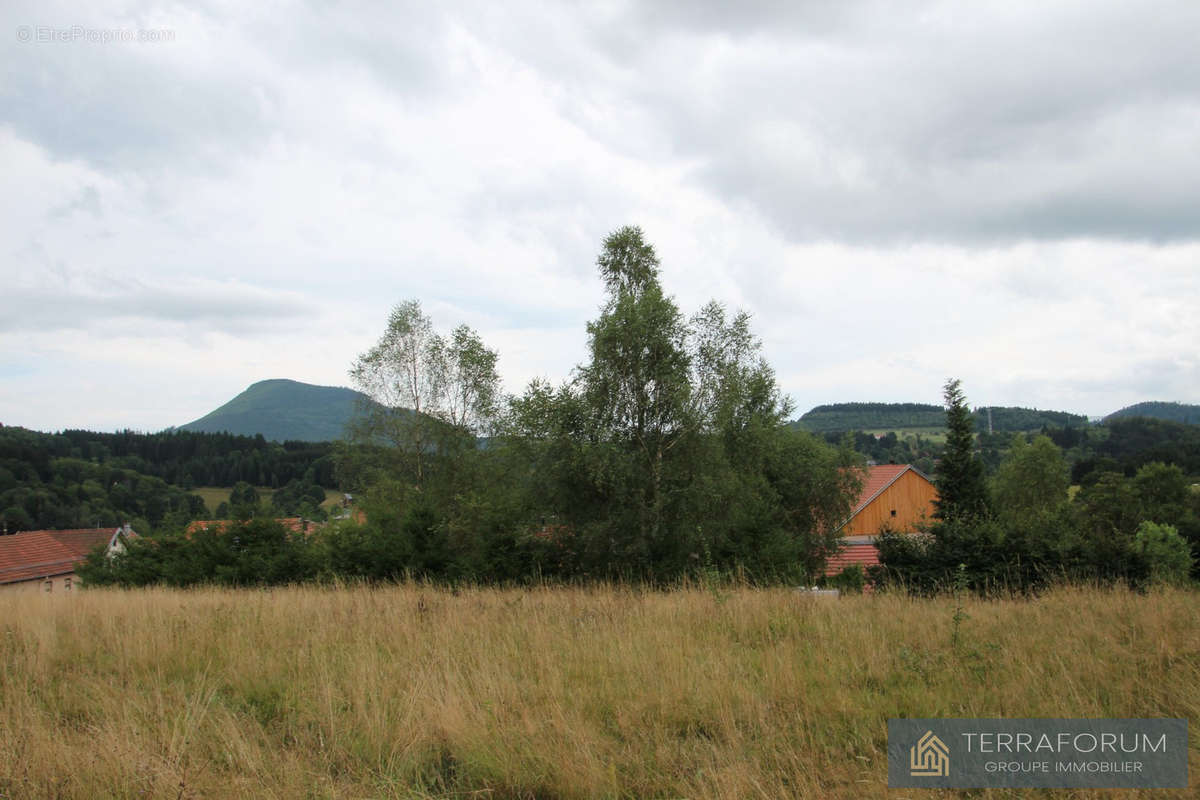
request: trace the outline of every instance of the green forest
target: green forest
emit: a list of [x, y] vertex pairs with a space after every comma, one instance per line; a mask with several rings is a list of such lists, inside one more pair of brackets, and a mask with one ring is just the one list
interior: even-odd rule
[[[141, 533], [178, 529], [191, 520], [218, 516], [218, 509], [208, 509], [193, 489], [198, 486], [234, 486], [238, 484], [285, 490], [280, 499], [288, 502], [290, 493], [336, 487], [332, 444], [300, 442], [270, 443], [260, 436], [254, 437], [176, 431], [152, 434], [130, 432], [104, 433], [70, 430], [55, 434], [35, 432], [15, 427], [0, 427], [0, 524], [11, 534], [21, 530], [113, 526], [129, 522]], [[301, 503], [290, 503], [294, 511]]]

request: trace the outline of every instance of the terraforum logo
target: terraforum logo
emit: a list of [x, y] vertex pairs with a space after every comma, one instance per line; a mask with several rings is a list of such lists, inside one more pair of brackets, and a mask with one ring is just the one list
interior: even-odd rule
[[949, 748], [932, 730], [928, 730], [910, 750], [910, 775], [914, 777], [944, 777], [949, 775]]
[[953, 788], [1025, 787], [1034, 788], [1176, 788], [1188, 787], [1188, 740], [1186, 719], [1065, 719], [1061, 718], [987, 719], [930, 719], [888, 719], [888, 785], [892, 787]]

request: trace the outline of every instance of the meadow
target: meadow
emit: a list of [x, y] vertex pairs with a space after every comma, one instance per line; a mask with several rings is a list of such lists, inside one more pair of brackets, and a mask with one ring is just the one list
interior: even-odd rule
[[[199, 495], [204, 501], [210, 513], [215, 511], [221, 503], [228, 502], [232, 491], [232, 487], [197, 487], [191, 490], [192, 494]], [[343, 495], [339, 490], [325, 489], [325, 499], [320, 505], [327, 510], [331, 510], [341, 502]], [[269, 487], [256, 487], [262, 504], [269, 507], [275, 490]]]
[[[71, 595], [11, 595], [0, 629], [0, 797], [551, 798], [623, 797], [822, 798], [954, 796], [1016, 797], [1022, 792], [887, 790], [885, 721], [890, 717], [1183, 717], [1191, 721], [1190, 789], [1143, 791], [1138, 797], [1193, 797], [1200, 770], [1200, 594], [1179, 588], [1137, 594], [1122, 590], [1062, 588], [1033, 599], [912, 599], [895, 593], [821, 599], [784, 588], [694, 586], [663, 592], [621, 587], [449, 590], [409, 584], [384, 587], [311, 587], [268, 590], [84, 590]], [[1112, 791], [1056, 790], [1038, 797], [1112, 797]]]

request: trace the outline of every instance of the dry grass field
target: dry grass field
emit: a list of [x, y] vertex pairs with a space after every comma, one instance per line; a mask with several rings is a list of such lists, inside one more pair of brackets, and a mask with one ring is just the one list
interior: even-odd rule
[[[1191, 790], [1144, 791], [1137, 797], [1193, 797], [1200, 771], [1200, 594], [1176, 589], [1141, 596], [1123, 591], [1061, 589], [1035, 600], [965, 601], [955, 642], [955, 599], [915, 600], [892, 595], [823, 599], [777, 590], [685, 588], [661, 593], [622, 588], [448, 591], [410, 585], [385, 588], [303, 588], [268, 591], [83, 591], [72, 595], [9, 595], [0, 635], [0, 797], [557, 798], [628, 797], [825, 798], [1029, 795], [1011, 791], [936, 792], [886, 789], [886, 719], [896, 716], [1183, 717], [1192, 721]], [[1115, 792], [1057, 790], [1037, 796], [1111, 798]]]

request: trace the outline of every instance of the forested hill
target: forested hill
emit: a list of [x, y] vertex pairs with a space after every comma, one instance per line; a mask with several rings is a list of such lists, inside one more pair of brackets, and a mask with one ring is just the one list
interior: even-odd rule
[[[826, 433], [857, 430], [872, 431], [899, 431], [922, 428], [942, 428], [945, 423], [945, 410], [939, 405], [912, 403], [843, 403], [817, 406], [794, 423], [795, 427], [817, 433]], [[1044, 427], [1082, 427], [1088, 424], [1087, 416], [1064, 412], [1048, 411], [1019, 407], [994, 407], [990, 408], [992, 430], [997, 431], [1026, 431], [1039, 430]], [[977, 430], [986, 431], [988, 427], [988, 408], [977, 408], [973, 413]]]
[[1200, 405], [1171, 402], [1142, 402], [1121, 409], [1107, 416], [1105, 423], [1116, 419], [1139, 417], [1157, 419], [1190, 424], [1200, 424]]
[[264, 438], [174, 431], [152, 434], [130, 432], [104, 433], [75, 430], [47, 434], [15, 427], [0, 427], [0, 521], [8, 532], [41, 528], [72, 528], [135, 523], [139, 532], [147, 533], [173, 518], [175, 525], [213, 514], [191, 490], [194, 486], [231, 486], [242, 481], [262, 487], [335, 487], [331, 443], [289, 442], [282, 444], [268, 442]]
[[230, 401], [202, 418], [181, 426], [179, 430], [212, 433], [223, 432], [250, 436], [261, 435], [268, 440], [277, 442], [292, 441], [322, 442], [342, 439], [347, 421], [353, 417], [360, 402], [367, 401], [365, 395], [347, 388], [318, 386], [285, 379], [272, 379], [255, 383]]
[[817, 406], [802, 416], [793, 424], [802, 429], [817, 433], [836, 432], [854, 430], [897, 430], [911, 428], [931, 428], [944, 426], [945, 420], [945, 410], [939, 405], [912, 403], [879, 403], [853, 402]]
[[131, 470], [190, 490], [194, 486], [232, 486], [240, 480], [258, 486], [277, 488], [295, 479], [303, 479], [330, 488], [335, 486], [330, 444], [292, 441], [281, 444], [269, 442], [263, 437], [171, 431], [151, 434], [133, 432], [103, 433], [79, 430], [67, 430], [60, 433], [43, 433], [15, 427], [2, 427], [0, 431], [0, 493], [8, 488], [9, 478], [15, 476], [14, 486], [38, 473], [43, 479], [50, 474], [51, 463], [57, 459], [75, 459], [110, 468]]

